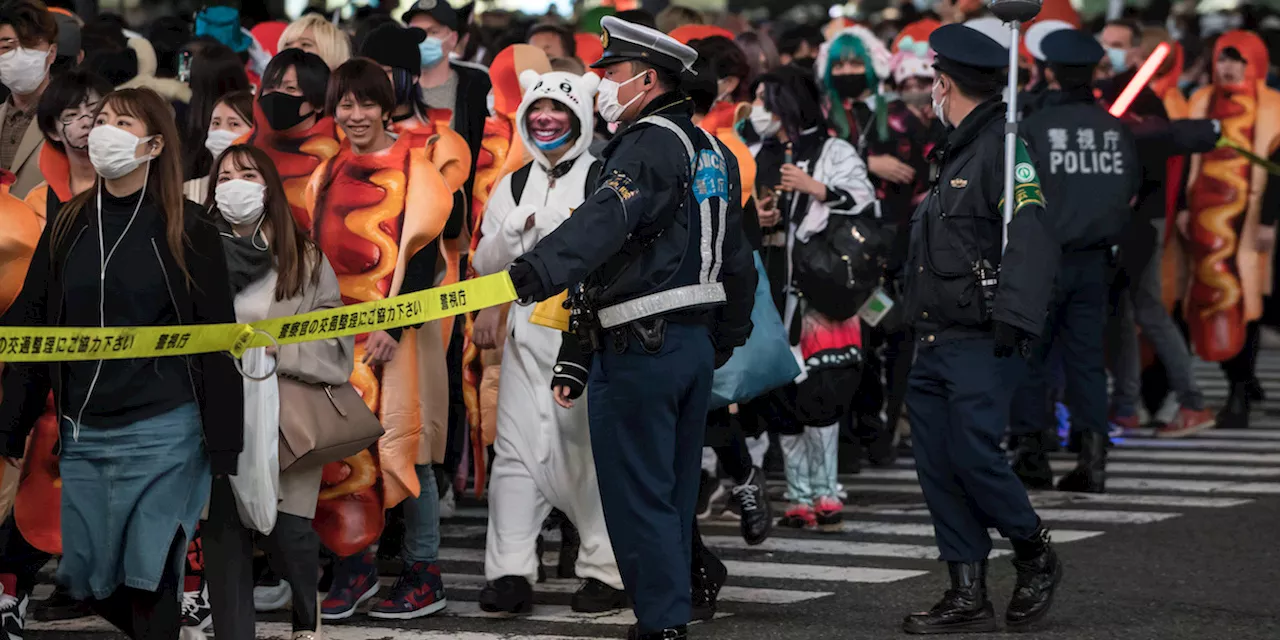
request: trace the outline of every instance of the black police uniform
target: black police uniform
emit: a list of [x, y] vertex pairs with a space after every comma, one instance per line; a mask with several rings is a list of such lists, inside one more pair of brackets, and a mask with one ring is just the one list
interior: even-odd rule
[[[907, 400], [918, 475], [934, 525], [942, 560], [947, 561], [953, 586], [931, 611], [906, 617], [903, 629], [911, 634], [995, 630], [996, 622], [985, 588], [986, 562], [992, 546], [987, 527], [995, 527], [1014, 544], [1019, 580], [1005, 618], [1013, 627], [1031, 624], [1046, 613], [1062, 569], [1024, 489], [1011, 470], [1001, 448], [1013, 391], [1024, 368], [1023, 358], [1009, 357], [1041, 332], [1059, 251], [1026, 150], [1019, 145], [1015, 215], [1007, 229], [1008, 243], [1002, 254], [1005, 104], [997, 97], [978, 105], [951, 130], [942, 148], [935, 152], [931, 191], [912, 216], [906, 273], [905, 311], [914, 325], [918, 354], [910, 374]], [[954, 88], [956, 78], [997, 88], [1008, 58], [1006, 47], [964, 25], [946, 25], [933, 32], [929, 41], [937, 56], [936, 68]]]
[[[1118, 119], [1110, 115], [1095, 99], [1091, 84], [1064, 90], [1050, 90], [1038, 99], [1038, 108], [1023, 119], [1020, 128], [1037, 166], [1055, 235], [1063, 250], [1046, 329], [1038, 344], [1012, 408], [1012, 431], [1017, 452], [1013, 468], [1025, 484], [1033, 488], [1051, 487], [1053, 480], [1040, 432], [1046, 428], [1046, 415], [1053, 415], [1045, 385], [1045, 371], [1050, 348], [1060, 349], [1065, 377], [1066, 404], [1070, 410], [1072, 429], [1080, 434], [1079, 466], [1057, 484], [1061, 490], [1099, 492], [1105, 489], [1105, 464], [1108, 441], [1107, 409], [1108, 395], [1104, 351], [1112, 249], [1134, 218], [1132, 204], [1142, 184], [1141, 166], [1132, 134]], [[1105, 52], [1093, 37], [1074, 29], [1065, 29], [1046, 35], [1041, 46], [1048, 68], [1092, 77], [1092, 71]]]
[[[756, 275], [742, 227], [737, 164], [733, 156], [691, 123], [692, 103], [674, 91], [656, 98], [606, 146], [600, 186], [572, 216], [512, 265], [511, 274], [521, 300], [542, 300], [573, 285], [576, 322], [582, 335], [598, 344], [587, 386], [592, 443], [605, 518], [624, 583], [639, 621], [633, 632], [641, 638], [682, 638], [690, 618], [690, 575], [693, 521], [700, 480], [701, 456], [713, 370], [750, 334]], [[607, 16], [603, 21], [605, 53], [596, 68], [635, 60], [677, 73], [691, 65], [697, 54], [663, 34]]]

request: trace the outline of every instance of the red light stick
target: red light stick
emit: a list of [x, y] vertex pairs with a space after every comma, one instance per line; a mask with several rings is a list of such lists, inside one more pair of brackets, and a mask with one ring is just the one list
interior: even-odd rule
[[1114, 117], [1121, 117], [1128, 109], [1143, 87], [1148, 84], [1171, 51], [1170, 44], [1161, 42], [1139, 69], [1108, 111]]

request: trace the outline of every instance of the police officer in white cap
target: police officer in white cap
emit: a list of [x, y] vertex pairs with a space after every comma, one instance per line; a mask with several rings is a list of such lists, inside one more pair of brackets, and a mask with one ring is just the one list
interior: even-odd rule
[[691, 544], [707, 409], [713, 373], [748, 336], [756, 277], [750, 251], [742, 230], [738, 170], [733, 154], [691, 123], [692, 103], [679, 89], [682, 75], [690, 74], [697, 52], [660, 32], [611, 17], [602, 19], [604, 55], [593, 67], [605, 69], [596, 104], [603, 119], [623, 126], [603, 152], [604, 168], [594, 193], [559, 227], [511, 266], [510, 273], [521, 301], [542, 300], [570, 288], [575, 332], [595, 350], [587, 387], [592, 445], [605, 518], [623, 580], [638, 621], [630, 637], [645, 640], [685, 639], [691, 610]]

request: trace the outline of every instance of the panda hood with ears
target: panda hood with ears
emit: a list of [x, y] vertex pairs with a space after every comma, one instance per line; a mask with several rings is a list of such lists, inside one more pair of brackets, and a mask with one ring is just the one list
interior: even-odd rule
[[540, 99], [549, 99], [565, 105], [577, 120], [578, 137], [560, 161], [562, 163], [575, 159], [587, 151], [593, 141], [595, 96], [600, 79], [593, 72], [581, 76], [564, 72], [553, 72], [540, 74], [532, 70], [525, 70], [519, 78], [524, 95], [516, 114], [516, 125], [519, 136], [529, 154], [545, 169], [550, 169], [546, 156], [536, 145], [528, 128], [526, 116], [532, 105]]

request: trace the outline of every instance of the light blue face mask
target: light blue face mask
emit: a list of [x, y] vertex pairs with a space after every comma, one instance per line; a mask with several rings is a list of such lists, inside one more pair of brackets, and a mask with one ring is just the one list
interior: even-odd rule
[[567, 143], [572, 132], [571, 131], [567, 131], [559, 137], [548, 141], [534, 141], [537, 148], [543, 151], [551, 151], [559, 148]]
[[432, 67], [444, 58], [442, 43], [440, 39], [433, 37], [429, 37], [419, 44], [420, 62], [422, 67]]
[[1127, 52], [1123, 49], [1107, 47], [1106, 53], [1114, 73], [1124, 73], [1127, 69]]

